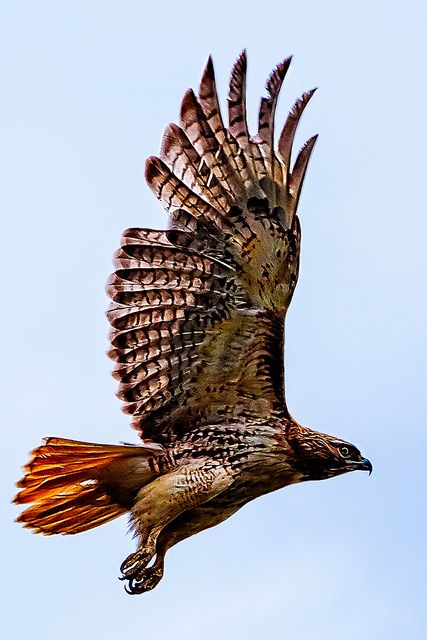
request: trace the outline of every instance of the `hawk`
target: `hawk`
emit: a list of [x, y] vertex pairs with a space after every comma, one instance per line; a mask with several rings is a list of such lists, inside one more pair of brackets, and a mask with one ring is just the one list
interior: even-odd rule
[[151, 591], [163, 577], [165, 553], [179, 541], [222, 522], [254, 498], [297, 482], [325, 479], [355, 470], [373, 471], [371, 464], [353, 444], [298, 424], [286, 408], [284, 382], [284, 321], [299, 276], [300, 224], [296, 213], [306, 170], [317, 136], [308, 140], [291, 163], [292, 150], [297, 124], [314, 91], [305, 92], [292, 107], [275, 148], [274, 121], [279, 92], [290, 64], [290, 57], [276, 67], [266, 82], [266, 96], [261, 98], [257, 134], [248, 133], [245, 93], [247, 61], [243, 51], [232, 69], [228, 100], [228, 128], [224, 124], [218, 100], [212, 59], [208, 59], [197, 95], [189, 89], [182, 100], [179, 125], [170, 124], [165, 131], [159, 155], [146, 160], [146, 182], [171, 215], [168, 231], [132, 227], [124, 232], [107, 289], [112, 301], [107, 313], [111, 327], [109, 356], [115, 361], [114, 377], [120, 382], [118, 394], [141, 437], [140, 445], [101, 445], [48, 436], [33, 452], [14, 502], [29, 505], [18, 518], [23, 525], [43, 534], [76, 534], [128, 513], [138, 541], [137, 549], [121, 564], [121, 577], [129, 594]]

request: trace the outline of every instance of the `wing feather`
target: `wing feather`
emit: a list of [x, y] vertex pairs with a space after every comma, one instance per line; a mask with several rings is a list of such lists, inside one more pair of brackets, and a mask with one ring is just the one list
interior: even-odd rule
[[296, 104], [288, 118], [279, 141], [279, 158], [274, 151], [274, 117], [279, 92], [290, 63], [290, 57], [277, 66], [267, 81], [267, 97], [261, 99], [258, 132], [254, 138], [248, 132], [246, 112], [246, 55], [243, 51], [233, 68], [228, 99], [229, 127], [225, 127], [220, 111], [212, 59], [208, 59], [197, 95], [189, 89], [182, 102], [180, 125], [172, 124], [166, 128], [159, 157], [148, 158], [145, 180], [170, 213], [172, 228], [167, 231], [129, 229], [123, 234], [120, 248], [115, 256], [115, 271], [108, 281], [107, 292], [113, 301], [107, 313], [111, 327], [109, 356], [115, 361], [114, 377], [120, 382], [118, 395], [125, 403], [124, 411], [133, 416], [133, 425], [147, 438], [164, 443], [200, 425], [221, 421], [230, 423], [285, 414], [283, 351], [284, 320], [298, 277], [300, 232], [296, 209], [315, 136], [304, 145], [291, 170], [290, 165], [291, 150], [298, 121], [313, 92], [306, 93]]
[[280, 90], [290, 65], [292, 57], [286, 59], [275, 68], [269, 77], [266, 84], [266, 88], [268, 92], [268, 97], [262, 97], [260, 103], [259, 113], [258, 134], [257, 139], [264, 161], [266, 176], [275, 180], [281, 180], [281, 172], [277, 170], [280, 166], [276, 158], [274, 148], [274, 120], [276, 108]]
[[316, 88], [303, 94], [295, 103], [288, 116], [279, 139], [278, 147], [278, 151], [286, 172], [288, 177], [291, 169], [291, 151], [296, 131], [301, 117], [305, 109], [315, 92]]

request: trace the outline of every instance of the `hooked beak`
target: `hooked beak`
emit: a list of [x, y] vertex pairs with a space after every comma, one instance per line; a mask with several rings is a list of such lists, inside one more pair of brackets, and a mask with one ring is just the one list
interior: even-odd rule
[[369, 472], [369, 476], [372, 472], [373, 468], [371, 462], [366, 458], [364, 458], [358, 463], [357, 468], [361, 470], [365, 470]]

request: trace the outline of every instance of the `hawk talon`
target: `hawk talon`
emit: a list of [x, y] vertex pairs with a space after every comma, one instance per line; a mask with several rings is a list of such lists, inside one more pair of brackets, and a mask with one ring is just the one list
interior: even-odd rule
[[130, 595], [135, 595], [150, 591], [155, 588], [163, 576], [163, 568], [154, 566], [139, 571], [136, 576], [128, 579], [128, 585], [124, 586], [125, 591]]
[[[135, 595], [137, 594], [136, 590], [135, 592], [132, 585], [133, 581], [132, 579], [130, 580], [129, 581], [129, 586], [127, 585], [124, 586], [124, 589], [127, 594], [131, 595]], [[124, 579], [123, 577], [122, 579]]]
[[139, 572], [145, 568], [152, 558], [154, 554], [149, 552], [144, 549], [131, 554], [124, 560], [120, 566], [120, 571], [123, 575], [118, 579], [124, 580], [132, 578], [138, 575]]

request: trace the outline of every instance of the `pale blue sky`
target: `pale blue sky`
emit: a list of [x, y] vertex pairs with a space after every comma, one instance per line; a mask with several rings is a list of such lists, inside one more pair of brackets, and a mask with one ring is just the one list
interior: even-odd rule
[[[181, 2], [177, 3], [75, 2], [8, 2], [0, 8], [1, 98], [0, 104], [3, 250], [1, 423], [3, 428], [1, 629], [3, 638], [47, 640], [184, 637], [188, 640], [282, 638], [422, 640], [427, 636], [425, 615], [426, 591], [426, 312], [425, 13], [423, 1], [293, 2]], [[177, 118], [180, 100], [187, 86], [196, 86], [207, 55], [212, 52], [223, 102], [231, 64], [244, 46], [249, 56], [248, 102], [253, 123], [266, 76], [279, 61], [293, 52], [294, 61], [281, 98], [278, 122], [301, 91], [320, 86], [297, 135], [300, 143], [317, 131], [319, 135], [300, 205], [303, 236], [301, 276], [287, 324], [287, 396], [291, 413], [302, 423], [353, 441], [374, 462], [374, 475], [355, 473], [329, 481], [295, 486], [257, 500], [221, 526], [180, 544], [168, 555], [165, 578], [151, 594], [129, 598], [117, 579], [119, 564], [134, 547], [123, 519], [76, 537], [36, 537], [12, 522], [18, 510], [9, 503], [28, 452], [47, 434], [109, 443], [136, 439], [116, 399], [107, 348], [104, 286], [122, 230], [130, 226], [163, 226], [166, 220], [143, 180], [144, 158], [157, 152], [164, 126]]]

